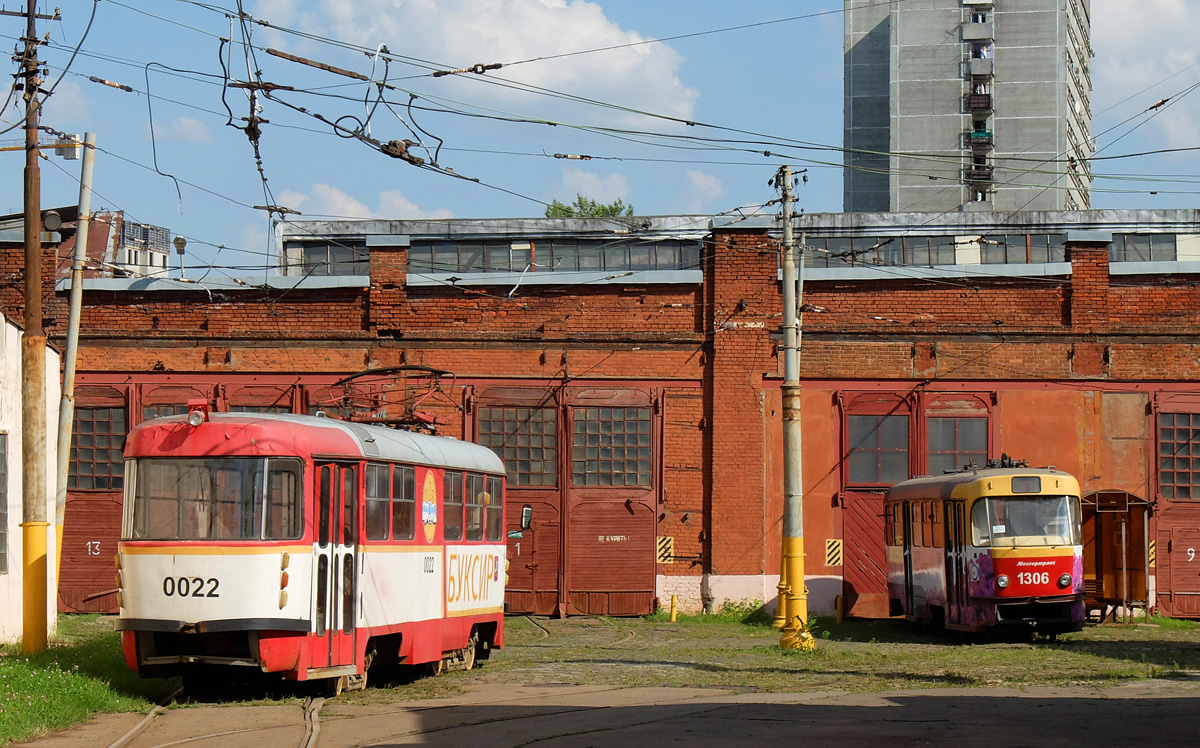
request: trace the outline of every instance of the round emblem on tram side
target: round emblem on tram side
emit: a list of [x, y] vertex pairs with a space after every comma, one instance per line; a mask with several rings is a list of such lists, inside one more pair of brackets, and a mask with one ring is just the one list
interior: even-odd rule
[[431, 544], [434, 540], [437, 522], [437, 493], [436, 482], [432, 471], [427, 471], [423, 485], [422, 512], [422, 517], [425, 539]]
[[969, 566], [969, 571], [970, 577], [972, 581], [979, 581], [979, 569], [977, 564], [973, 560]]

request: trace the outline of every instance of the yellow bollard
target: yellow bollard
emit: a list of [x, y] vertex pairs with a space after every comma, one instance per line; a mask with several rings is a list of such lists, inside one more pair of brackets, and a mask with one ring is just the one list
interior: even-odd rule
[[670, 616], [670, 621], [674, 623], [677, 621], [677, 597], [676, 593], [671, 595]]

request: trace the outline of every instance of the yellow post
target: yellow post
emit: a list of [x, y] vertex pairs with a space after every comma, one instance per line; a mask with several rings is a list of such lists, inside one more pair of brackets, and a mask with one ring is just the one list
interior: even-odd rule
[[670, 612], [670, 621], [674, 623], [677, 621], [677, 595], [672, 593], [671, 597]]
[[21, 522], [23, 546], [23, 653], [34, 654], [44, 651], [47, 646], [47, 528], [50, 523], [43, 521]]
[[785, 627], [787, 620], [787, 612], [786, 597], [788, 588], [786, 574], [786, 561], [781, 558], [781, 566], [780, 577], [777, 587], [777, 605], [774, 619], [772, 623], [773, 628], [780, 629]]

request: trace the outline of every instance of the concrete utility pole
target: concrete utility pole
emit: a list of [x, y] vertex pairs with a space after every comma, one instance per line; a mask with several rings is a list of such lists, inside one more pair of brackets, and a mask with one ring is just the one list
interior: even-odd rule
[[47, 646], [47, 616], [48, 582], [47, 555], [47, 516], [46, 419], [46, 341], [42, 321], [42, 263], [39, 154], [38, 145], [39, 99], [40, 85], [35, 0], [27, 0], [25, 46], [23, 70], [23, 96], [26, 106], [25, 131], [26, 161], [24, 171], [24, 329], [22, 339], [22, 476], [23, 498], [22, 532], [23, 546], [23, 651], [27, 654], [42, 652]]
[[793, 178], [790, 165], [781, 167], [777, 180], [782, 192], [783, 218], [783, 260], [782, 264], [784, 356], [785, 375], [782, 387], [784, 447], [784, 490], [785, 498], [782, 539], [782, 575], [779, 605], [783, 607], [785, 620], [780, 640], [783, 649], [815, 650], [815, 640], [808, 628], [807, 593], [804, 568], [803, 503], [801, 454], [801, 419], [798, 353], [799, 349], [798, 298], [796, 253], [792, 223], [792, 196]]
[[61, 568], [62, 545], [69, 466], [69, 453], [72, 435], [74, 400], [74, 386], [81, 315], [83, 277], [87, 258], [87, 250], [91, 212], [91, 201], [95, 143], [95, 133], [85, 133], [84, 138], [74, 258], [71, 279], [68, 329], [64, 362], [64, 371], [59, 416], [57, 448], [56, 512], [55, 517], [57, 533], [57, 568]]

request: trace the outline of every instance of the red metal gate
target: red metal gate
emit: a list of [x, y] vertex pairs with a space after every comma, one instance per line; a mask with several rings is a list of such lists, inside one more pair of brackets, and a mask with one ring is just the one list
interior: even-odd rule
[[889, 611], [887, 584], [886, 555], [884, 543], [884, 506], [882, 494], [849, 492], [844, 494], [843, 531], [845, 550], [843, 573], [843, 588], [844, 610], [848, 616], [868, 618], [888, 617]]
[[116, 585], [114, 560], [120, 535], [122, 496], [119, 492], [93, 492], [83, 495], [69, 496], [65, 510], [62, 558], [58, 588], [58, 608], [61, 612], [78, 613], [92, 612], [117, 613]]

